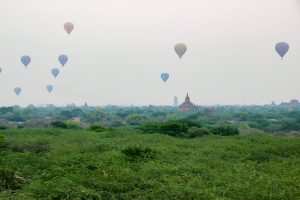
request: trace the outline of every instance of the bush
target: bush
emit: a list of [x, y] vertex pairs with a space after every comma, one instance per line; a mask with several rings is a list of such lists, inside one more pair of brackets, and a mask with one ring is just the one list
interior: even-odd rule
[[239, 135], [239, 131], [236, 127], [228, 126], [220, 126], [222, 127], [218, 127], [214, 128], [211, 130], [212, 134], [224, 136], [226, 136]]
[[85, 122], [92, 123], [96, 123], [100, 121], [105, 119], [107, 114], [102, 110], [101, 109], [97, 109], [95, 110], [94, 110], [84, 114], [82, 118], [83, 121]]
[[89, 130], [97, 132], [102, 132], [106, 131], [106, 128], [103, 127], [99, 125], [93, 125], [91, 126], [90, 126]]
[[197, 122], [185, 120], [178, 120], [178, 121], [158, 122], [149, 122], [145, 124], [140, 127], [140, 130], [146, 133], [156, 133], [165, 134], [173, 136], [181, 136], [186, 133], [187, 133], [190, 127], [194, 127], [201, 128], [201, 124]]
[[113, 127], [121, 127], [123, 124], [122, 120], [116, 119], [115, 119], [111, 122], [110, 126]]
[[17, 128], [19, 129], [23, 129], [25, 127], [22, 125], [18, 125]]
[[1, 144], [4, 140], [4, 136], [0, 135], [0, 142]]
[[142, 116], [134, 114], [135, 115], [129, 115], [128, 118], [127, 116], [125, 120], [127, 124], [132, 125], [139, 125], [143, 122], [144, 118]]
[[21, 185], [24, 181], [24, 179], [20, 176], [15, 173], [15, 172], [8, 170], [0, 169], [0, 192], [7, 190], [16, 190], [21, 188]]
[[8, 128], [6, 126], [0, 125], [0, 130], [6, 130]]
[[50, 121], [46, 119], [33, 119], [29, 120], [24, 123], [24, 127], [27, 128], [49, 128], [50, 126], [51, 121]]
[[7, 144], [7, 148], [11, 150], [13, 152], [18, 153], [29, 152], [38, 153], [42, 153], [49, 152], [51, 149], [48, 141], [46, 140], [39, 140], [32, 142], [28, 143], [14, 144], [9, 143]]
[[130, 161], [134, 161], [150, 159], [156, 158], [155, 157], [157, 153], [156, 151], [149, 148], [137, 147], [127, 147], [126, 149], [122, 150], [122, 153], [127, 157], [125, 158]]
[[79, 130], [77, 129], [82, 129], [80, 125], [76, 122], [72, 120], [69, 120], [65, 123], [67, 124], [67, 128], [70, 129]]
[[210, 133], [210, 131], [209, 130], [205, 128], [191, 127], [188, 130], [188, 131], [184, 136], [188, 138], [193, 138], [205, 136], [205, 135], [209, 135]]
[[244, 121], [240, 123], [240, 128], [243, 129], [249, 129], [250, 128], [247, 122], [245, 121]]
[[51, 126], [55, 128], [58, 128], [67, 129], [68, 127], [67, 123], [66, 123], [62, 121], [53, 121], [52, 123], [51, 121]]
[[24, 145], [17, 144], [14, 144], [10, 145], [10, 150], [13, 152], [17, 153], [21, 153], [25, 152], [26, 148]]
[[37, 141], [27, 147], [28, 151], [36, 153], [42, 153], [49, 152], [51, 149], [49, 145], [49, 142], [45, 140], [40, 140], [38, 141]]

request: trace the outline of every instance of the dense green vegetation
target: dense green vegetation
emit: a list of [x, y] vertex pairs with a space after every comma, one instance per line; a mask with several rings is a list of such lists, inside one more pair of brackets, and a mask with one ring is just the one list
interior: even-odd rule
[[202, 128], [202, 126], [199, 122], [195, 121], [183, 120], [175, 120], [177, 121], [157, 122], [149, 122], [142, 125], [141, 125], [139, 129], [145, 133], [157, 133], [164, 134], [177, 137], [185, 137], [189, 138], [200, 137], [202, 136], [211, 134], [225, 136], [235, 135], [239, 135], [239, 131], [236, 127], [230, 126], [219, 126], [208, 129], [206, 128]]
[[198, 111], [191, 113], [181, 113], [177, 108], [148, 106], [144, 107], [77, 107], [73, 105], [65, 107], [55, 107], [50, 105], [46, 107], [30, 106], [23, 108], [17, 106], [0, 108], [0, 199], [149, 199], [277, 199], [300, 199], [300, 137], [293, 137], [300, 135], [300, 107], [263, 106], [218, 106], [214, 108], [200, 107]]
[[4, 136], [0, 135], [0, 142], [1, 144], [4, 140]]
[[[4, 107], [0, 108], [0, 129], [5, 129], [6, 127], [33, 128], [45, 128], [63, 126], [74, 129], [79, 128], [86, 128], [95, 124], [107, 128], [122, 128], [124, 127], [137, 128], [141, 125], [150, 122], [165, 122], [179, 120], [185, 120], [197, 122], [201, 124], [203, 128], [211, 129], [217, 127], [232, 126], [237, 128], [250, 129], [258, 129], [265, 132], [274, 133], [281, 133], [300, 132], [300, 107], [264, 106], [217, 106], [213, 108], [209, 107], [199, 107], [199, 111], [192, 113], [181, 113], [178, 108], [149, 106], [139, 107], [119, 107], [115, 106], [99, 107], [90, 107], [86, 106], [78, 107], [72, 105], [65, 107], [56, 107], [49, 105], [46, 107], [36, 107], [32, 105], [24, 108], [16, 106], [12, 107]], [[53, 122], [65, 122], [60, 124], [53, 124]]]
[[[144, 134], [124, 129], [99, 132], [82, 130], [54, 129], [14, 129], [0, 130], [5, 139], [0, 145], [0, 199], [145, 199], [264, 199], [300, 199], [300, 138], [275, 136], [265, 134], [242, 136], [225, 136], [209, 135], [194, 139], [186, 139], [160, 134]], [[197, 129], [203, 129], [203, 127], [192, 126]]]

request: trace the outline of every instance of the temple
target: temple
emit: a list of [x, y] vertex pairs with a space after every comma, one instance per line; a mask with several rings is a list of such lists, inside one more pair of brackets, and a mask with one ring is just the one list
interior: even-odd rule
[[178, 99], [176, 95], [174, 98], [173, 108], [174, 107], [178, 107]]
[[180, 105], [179, 107], [182, 113], [183, 112], [189, 112], [197, 110], [197, 106], [193, 104], [190, 100], [190, 98], [188, 94], [187, 95], [185, 99], [185, 102]]

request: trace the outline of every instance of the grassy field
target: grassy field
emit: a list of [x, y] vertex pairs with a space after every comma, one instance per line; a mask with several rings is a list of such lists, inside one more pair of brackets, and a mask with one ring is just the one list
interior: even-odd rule
[[300, 199], [300, 138], [263, 135], [231, 136], [233, 137], [207, 136], [196, 139], [186, 139], [174, 138], [166, 135], [133, 133], [125, 130], [118, 130], [101, 133], [86, 131], [80, 131], [52, 129], [39, 129], [26, 130], [9, 129], [0, 132], [0, 135], [5, 135], [5, 141], [0, 146], [0, 199], [145, 199], [258, 199]]

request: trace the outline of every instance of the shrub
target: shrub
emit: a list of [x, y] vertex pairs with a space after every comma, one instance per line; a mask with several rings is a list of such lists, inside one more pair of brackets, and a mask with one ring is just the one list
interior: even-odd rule
[[0, 142], [1, 144], [4, 140], [4, 136], [0, 135]]
[[97, 132], [102, 132], [106, 131], [106, 128], [103, 127], [99, 125], [93, 125], [91, 126], [90, 126], [89, 130]]
[[24, 181], [25, 180], [14, 172], [10, 170], [8, 170], [0, 169], [0, 192], [6, 190], [15, 190], [20, 189], [21, 185]]
[[22, 125], [18, 125], [17, 128], [19, 129], [23, 129], [25, 127]]
[[221, 127], [216, 127], [211, 130], [212, 134], [224, 136], [226, 136], [239, 135], [239, 131], [236, 127], [228, 126], [219, 126]]
[[70, 129], [79, 130], [77, 129], [82, 129], [78, 123], [72, 120], [69, 120], [65, 123], [67, 124], [67, 128]]
[[160, 126], [160, 132], [164, 134], [172, 135], [173, 136], [178, 136], [182, 133], [187, 132], [188, 128], [189, 128], [187, 124], [183, 123], [173, 122], [165, 122], [167, 123], [162, 123]]
[[21, 153], [25, 151], [26, 149], [27, 148], [23, 145], [17, 144], [13, 144], [11, 145], [10, 146], [10, 150], [13, 152], [17, 153]]
[[49, 145], [49, 142], [44, 140], [41, 140], [37, 141], [30, 145], [29, 144], [27, 148], [28, 150], [28, 151], [36, 153], [42, 153], [49, 152], [51, 149]]
[[6, 130], [8, 128], [6, 126], [0, 125], [0, 130]]
[[67, 129], [68, 127], [67, 123], [66, 123], [62, 121], [53, 121], [52, 123], [51, 121], [51, 126], [55, 128], [58, 128]]
[[122, 120], [114, 119], [111, 123], [111, 127], [121, 127], [123, 124]]
[[140, 125], [144, 119], [142, 116], [134, 114], [135, 115], [129, 115], [128, 118], [127, 116], [125, 120], [127, 124], [132, 125]]
[[253, 151], [255, 152], [252, 152], [247, 156], [245, 160], [249, 160], [255, 162], [261, 163], [264, 162], [268, 162], [270, 160], [271, 156], [271, 155], [267, 153], [262, 151], [261, 153], [261, 151], [259, 152]]
[[82, 118], [82, 119], [84, 122], [93, 123], [100, 122], [98, 121], [103, 120], [105, 119], [107, 114], [102, 110], [101, 109], [98, 109], [94, 110], [84, 114]]
[[244, 121], [240, 123], [240, 128], [243, 129], [249, 129], [250, 128], [247, 122], [245, 121]]
[[156, 151], [149, 148], [137, 147], [127, 147], [126, 149], [122, 150], [122, 152], [126, 157], [127, 160], [132, 161], [142, 160], [151, 159], [155, 158], [155, 157], [157, 153]]
[[46, 119], [32, 119], [30, 120], [29, 120], [24, 123], [24, 127], [27, 128], [48, 128], [50, 125], [50, 121]]
[[9, 143], [7, 144], [7, 148], [11, 150], [13, 152], [18, 153], [29, 152], [38, 153], [42, 153], [49, 152], [51, 149], [49, 145], [49, 142], [45, 140], [37, 140], [39, 141], [29, 142], [31, 143], [13, 144]]
[[188, 131], [184, 136], [188, 138], [193, 138], [205, 136], [205, 135], [209, 135], [210, 133], [210, 131], [209, 130], [205, 128], [191, 127], [188, 130]]
[[146, 133], [158, 133], [165, 134], [173, 136], [180, 136], [188, 132], [188, 130], [190, 127], [194, 127], [201, 128], [201, 124], [197, 122], [185, 120], [176, 120], [178, 121], [159, 122], [149, 122], [141, 126], [140, 129], [141, 130]]

